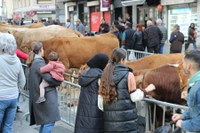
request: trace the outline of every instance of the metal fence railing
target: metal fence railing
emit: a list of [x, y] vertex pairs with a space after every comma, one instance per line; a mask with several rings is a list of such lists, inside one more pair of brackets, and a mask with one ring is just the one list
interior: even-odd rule
[[58, 92], [59, 98], [59, 106], [61, 118], [62, 121], [73, 127], [74, 127], [78, 103], [80, 92], [80, 85], [76, 84], [73, 83], [68, 81], [64, 81], [60, 87], [59, 88]]
[[[178, 110], [182, 112], [188, 108], [187, 106], [184, 106], [176, 104], [165, 102], [154, 99], [149, 98], [145, 98], [142, 102], [139, 103], [137, 107], [139, 110], [139, 115], [144, 116], [146, 119], [146, 131], [154, 131], [156, 128], [156, 121], [156, 117], [161, 117], [161, 119], [159, 120], [163, 120], [158, 122], [162, 124], [160, 125], [164, 126], [166, 123], [167, 122], [171, 121], [171, 116], [176, 113], [177, 109]], [[162, 110], [158, 115], [156, 109], [160, 107]], [[168, 115], [169, 120], [166, 119], [166, 113], [169, 113], [170, 111], [170, 118]], [[172, 131], [174, 130], [174, 126], [172, 126]]]
[[129, 61], [133, 61], [137, 60], [146, 56], [152, 55], [154, 53], [144, 52], [146, 51], [141, 51], [129, 49], [127, 51], [127, 60]]
[[[69, 125], [69, 126], [74, 127], [76, 115], [77, 108], [80, 91], [80, 85], [70, 82], [65, 80], [58, 88], [58, 97], [59, 107], [61, 118], [61, 120]], [[24, 88], [25, 89], [20, 90], [20, 96], [23, 102], [27, 102], [26, 103], [28, 109], [29, 92], [28, 81], [27, 83], [29, 76], [29, 68], [27, 65], [23, 64], [22, 64], [26, 78], [26, 84]], [[25, 112], [21, 120], [21, 124], [25, 118], [27, 121], [29, 117], [29, 112]]]

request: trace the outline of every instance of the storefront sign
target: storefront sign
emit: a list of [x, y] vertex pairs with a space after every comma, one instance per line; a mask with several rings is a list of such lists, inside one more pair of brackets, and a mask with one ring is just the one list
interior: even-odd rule
[[120, 0], [123, 2], [121, 2], [123, 6], [125, 6], [138, 5], [143, 4], [145, 1], [146, 0]]
[[108, 11], [110, 7], [110, 0], [101, 0], [101, 11]]
[[161, 0], [161, 4], [164, 5], [171, 5], [178, 4], [191, 3], [197, 1], [195, 0]]
[[90, 19], [90, 28], [91, 32], [98, 32], [99, 31], [99, 27], [101, 22], [101, 13], [99, 12], [93, 12], [89, 15], [91, 16]]
[[40, 5], [27, 7], [16, 9], [18, 10], [14, 10], [14, 12], [25, 12], [34, 10], [35, 11], [44, 11], [48, 10], [49, 11], [50, 10], [51, 11], [56, 9], [55, 5], [45, 4], [47, 5]]

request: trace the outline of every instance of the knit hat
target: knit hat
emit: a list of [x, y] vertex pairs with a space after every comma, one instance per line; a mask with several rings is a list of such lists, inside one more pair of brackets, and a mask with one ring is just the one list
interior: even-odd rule
[[87, 62], [87, 65], [91, 68], [98, 68], [102, 70], [104, 69], [108, 62], [109, 58], [108, 56], [102, 53], [99, 53], [95, 55]]

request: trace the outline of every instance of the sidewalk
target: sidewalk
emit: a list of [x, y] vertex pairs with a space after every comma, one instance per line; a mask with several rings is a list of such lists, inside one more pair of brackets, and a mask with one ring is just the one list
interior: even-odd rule
[[[17, 113], [16, 116], [14, 123], [14, 133], [39, 133], [39, 126], [29, 126], [29, 119], [27, 120], [26, 121], [25, 116], [23, 119], [23, 115], [28, 112], [28, 100], [26, 100], [28, 99], [24, 100], [23, 101], [21, 97], [19, 104], [20, 108], [24, 111], [21, 113]], [[54, 127], [53, 133], [73, 133], [73, 128], [68, 125], [65, 123], [61, 121], [57, 122], [56, 121], [55, 129]]]

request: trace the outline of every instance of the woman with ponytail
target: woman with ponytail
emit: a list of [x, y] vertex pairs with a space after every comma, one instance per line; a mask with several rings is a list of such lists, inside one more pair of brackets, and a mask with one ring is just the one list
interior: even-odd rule
[[139, 132], [138, 127], [138, 121], [137, 110], [134, 102], [141, 100], [145, 97], [145, 94], [155, 89], [155, 86], [151, 84], [145, 89], [144, 90], [136, 89], [136, 84], [134, 76], [131, 69], [125, 66], [126, 62], [126, 51], [121, 48], [117, 48], [113, 50], [113, 51], [108, 64], [105, 68], [103, 72], [101, 77], [101, 81], [99, 89], [99, 93], [102, 97], [103, 99], [104, 121], [104, 132], [114, 132], [121, 133], [119, 132], [133, 133], [137, 133]]
[[[48, 133], [52, 132], [54, 126], [56, 121], [60, 120], [60, 118], [58, 106], [58, 99], [56, 87], [60, 85], [61, 83], [62, 82], [56, 80], [51, 77], [50, 73], [40, 73], [40, 68], [46, 65], [44, 59], [43, 60], [44, 53], [43, 46], [41, 42], [33, 42], [32, 45], [32, 50], [29, 54], [29, 58], [27, 62], [30, 67], [29, 76], [29, 93], [30, 97], [29, 101], [30, 117], [30, 125], [41, 125], [39, 133]], [[46, 102], [45, 102], [41, 104], [37, 104], [36, 102], [40, 94], [40, 91], [39, 86], [43, 79], [49, 84], [49, 86], [45, 88], [45, 92]]]

